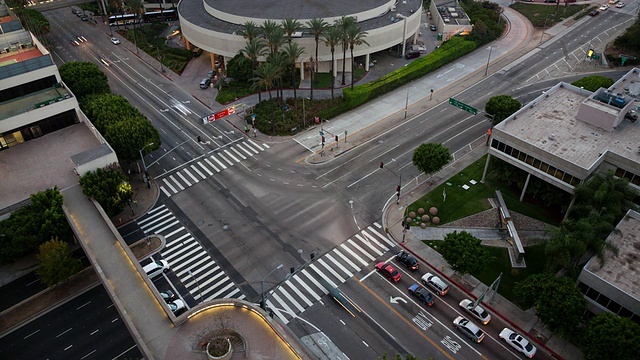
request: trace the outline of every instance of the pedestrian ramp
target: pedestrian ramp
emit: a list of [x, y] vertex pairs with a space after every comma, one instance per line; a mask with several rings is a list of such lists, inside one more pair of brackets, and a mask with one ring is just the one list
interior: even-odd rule
[[136, 221], [146, 235], [157, 234], [164, 236], [166, 240], [166, 245], [160, 252], [161, 257], [168, 262], [171, 270], [198, 303], [220, 298], [231, 298], [244, 299], [245, 296], [226, 274], [217, 262], [213, 260], [209, 254], [165, 205], [160, 205], [150, 211], [143, 217]]
[[233, 144], [190, 164], [175, 172], [160, 177], [156, 179], [160, 189], [167, 197], [170, 197], [224, 170], [263, 151], [269, 149], [269, 145], [263, 143], [259, 144], [251, 139], [247, 139]]
[[395, 247], [395, 243], [385, 236], [382, 226], [376, 222], [353, 236], [312, 262], [266, 294], [266, 305], [285, 325], [330, 292], [327, 287], [336, 288], [357, 273], [366, 268], [382, 255], [391, 249]]

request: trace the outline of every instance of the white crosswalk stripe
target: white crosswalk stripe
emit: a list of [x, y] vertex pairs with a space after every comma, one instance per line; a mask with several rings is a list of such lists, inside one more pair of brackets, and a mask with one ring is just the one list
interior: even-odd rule
[[237, 142], [216, 152], [208, 157], [187, 166], [169, 175], [159, 178], [162, 182], [160, 189], [165, 196], [170, 197], [206, 179], [226, 169], [251, 157], [260, 152], [270, 148], [267, 144], [260, 145], [252, 140]]
[[[168, 262], [171, 270], [195, 300], [200, 302], [200, 295], [205, 301], [217, 298], [226, 298], [231, 297], [244, 299], [246, 297], [209, 254], [166, 206], [161, 205], [147, 213], [144, 217], [136, 220], [139, 227], [144, 231], [146, 235], [157, 234], [164, 236], [167, 245], [159, 252], [162, 258]], [[193, 168], [199, 175], [205, 178], [202, 173]], [[191, 175], [186, 170], [184, 174]]]
[[382, 228], [379, 224], [375, 223], [361, 231], [335, 248], [310, 262], [307, 266], [268, 292], [266, 304], [271, 308], [276, 316], [286, 324], [329, 293], [330, 288], [336, 288], [360, 271], [367, 272], [373, 270], [373, 266], [384, 253], [394, 250], [395, 245], [377, 230]]

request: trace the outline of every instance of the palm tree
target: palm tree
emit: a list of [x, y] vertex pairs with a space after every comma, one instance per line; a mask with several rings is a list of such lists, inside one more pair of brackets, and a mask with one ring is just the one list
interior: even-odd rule
[[[252, 74], [255, 73], [256, 69], [258, 65], [258, 58], [266, 56], [268, 52], [266, 48], [266, 44], [264, 39], [260, 38], [253, 38], [247, 42], [245, 47], [239, 51], [241, 53], [251, 61]], [[258, 91], [259, 103], [261, 102], [261, 91]]]
[[285, 18], [281, 23], [283, 30], [286, 35], [288, 43], [291, 43], [291, 40], [292, 34], [303, 28], [303, 25], [297, 20], [295, 20], [291, 18]]
[[346, 84], [345, 74], [346, 66], [346, 51], [349, 46], [348, 37], [348, 32], [350, 27], [355, 26], [356, 22], [355, 18], [343, 16], [334, 22], [334, 26], [339, 29], [340, 37], [340, 42], [342, 46], [343, 50], [343, 56], [342, 79], [341, 84], [344, 85]]
[[243, 24], [241, 29], [237, 31], [237, 35], [239, 35], [246, 39], [249, 42], [256, 38], [260, 35], [260, 26], [255, 23], [256, 22], [250, 21], [248, 21]]
[[280, 97], [282, 101], [285, 97], [281, 95], [283, 86], [282, 85], [282, 75], [289, 64], [289, 60], [286, 54], [281, 51], [275, 53], [268, 56], [267, 61], [276, 67], [278, 75], [277, 79], [274, 82], [277, 87], [277, 93], [276, 97]]
[[[271, 106], [273, 106], [271, 90], [274, 83], [279, 76], [280, 76], [278, 68], [273, 64], [269, 62], [261, 63], [258, 67], [255, 72], [254, 83], [254, 88], [262, 89], [260, 88], [264, 87], [268, 92]], [[272, 118], [271, 120], [273, 133], [275, 133], [275, 114], [272, 107]]]
[[140, 0], [130, 0], [130, 7], [132, 14], [135, 14], [138, 18], [136, 18], [133, 23], [134, 37], [136, 49], [136, 53], [139, 54], [139, 50], [137, 42], [137, 38], [136, 23], [140, 24], [139, 19], [137, 19], [141, 16], [142, 8], [143, 10], [142, 1]]
[[272, 20], [266, 20], [262, 26], [262, 32], [270, 51], [270, 54], [274, 54], [278, 52], [279, 47], [282, 45], [284, 37], [284, 32], [282, 28], [279, 24]]
[[364, 39], [367, 35], [367, 31], [362, 31], [360, 27], [356, 24], [355, 24], [349, 28], [347, 32], [347, 37], [349, 45], [351, 56], [351, 73], [352, 75], [351, 88], [353, 91], [354, 85], [354, 58], [353, 51], [355, 46], [359, 46], [363, 44], [369, 45]]
[[304, 48], [302, 48], [295, 42], [291, 43], [291, 42], [284, 46], [283, 50], [287, 57], [292, 68], [291, 75], [291, 85], [294, 91], [294, 99], [297, 98], [295, 78], [295, 73], [296, 67], [295, 65], [300, 57], [305, 53]]
[[340, 43], [341, 35], [340, 30], [333, 26], [329, 26], [325, 32], [323, 41], [326, 46], [330, 47], [331, 55], [331, 94], [332, 100], [334, 97], [334, 75], [335, 51], [335, 47]]
[[[315, 61], [312, 65], [314, 74], [313, 74], [312, 78], [315, 78], [315, 82], [318, 83], [318, 78], [317, 74], [318, 70], [317, 68], [318, 58], [318, 50], [320, 37], [324, 34], [328, 25], [327, 22], [320, 18], [313, 18], [306, 23], [307, 28], [314, 37], [315, 43]], [[311, 98], [313, 101], [313, 83], [311, 89]]]

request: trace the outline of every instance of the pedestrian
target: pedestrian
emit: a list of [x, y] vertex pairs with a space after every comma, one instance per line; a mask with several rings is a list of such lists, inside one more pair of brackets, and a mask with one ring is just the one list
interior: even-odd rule
[[248, 134], [249, 133], [249, 129], [247, 125], [245, 125], [244, 128], [245, 133]]
[[253, 132], [254, 130], [254, 137], [257, 138], [257, 130], [254, 126]]

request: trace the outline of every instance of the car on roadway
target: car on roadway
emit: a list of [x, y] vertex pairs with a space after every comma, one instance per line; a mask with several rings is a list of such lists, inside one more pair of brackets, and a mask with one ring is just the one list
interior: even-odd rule
[[430, 273], [425, 273], [421, 278], [422, 283], [436, 291], [439, 295], [443, 296], [447, 294], [450, 288], [450, 286], [445, 283], [438, 277]]
[[77, 36], [77, 40], [80, 42], [86, 42], [87, 40], [84, 36], [80, 35], [81, 36]]
[[405, 55], [405, 58], [408, 59], [412, 59], [420, 57], [420, 55], [421, 55], [419, 51], [411, 50], [412, 51], [408, 51]]
[[178, 299], [172, 302], [168, 303], [168, 305], [172, 312], [176, 315], [178, 315], [184, 308], [185, 310], [185, 305], [183, 301]]
[[474, 307], [475, 302], [469, 299], [463, 299], [459, 304], [460, 307], [484, 325], [487, 325], [491, 319], [491, 315], [483, 308], [479, 305]]
[[606, 11], [609, 7], [609, 5], [607, 4], [603, 4], [599, 7], [599, 11]]
[[620, 1], [621, 2], [617, 2], [615, 5], [616, 8], [621, 8], [625, 6], [625, 3]]
[[405, 251], [400, 251], [402, 252], [397, 253], [395, 259], [396, 257], [396, 260], [404, 265], [408, 268], [413, 271], [417, 270], [419, 268], [419, 264], [417, 260], [412, 255]]
[[118, 38], [114, 37], [113, 38], [112, 36], [111, 41], [114, 45], [116, 45], [120, 44], [120, 40]]
[[472, 341], [479, 344], [483, 341], [486, 335], [480, 328], [467, 319], [461, 316], [457, 316], [453, 321], [454, 326]]
[[599, 14], [599, 11], [595, 9], [593, 10], [589, 13], [589, 16], [593, 17]]
[[425, 288], [417, 284], [413, 284], [408, 288], [409, 294], [414, 296], [422, 303], [428, 306], [433, 306], [435, 302], [435, 297]]
[[78, 41], [75, 39], [71, 39], [71, 41], [70, 41], [73, 46], [78, 46], [80, 45]]
[[619, 2], [619, 0], [609, 0], [608, 3], [611, 4], [615, 4]]
[[529, 341], [517, 333], [512, 330], [508, 328], [505, 328], [500, 332], [499, 337], [504, 340], [515, 349], [530, 358], [533, 358], [537, 350]]
[[379, 273], [380, 273], [389, 280], [394, 281], [392, 282], [397, 283], [401, 278], [401, 274], [392, 265], [384, 263], [385, 262], [380, 262], [375, 265], [375, 266]]
[[437, 31], [437, 26], [435, 25], [430, 25], [430, 30], [433, 31]]

